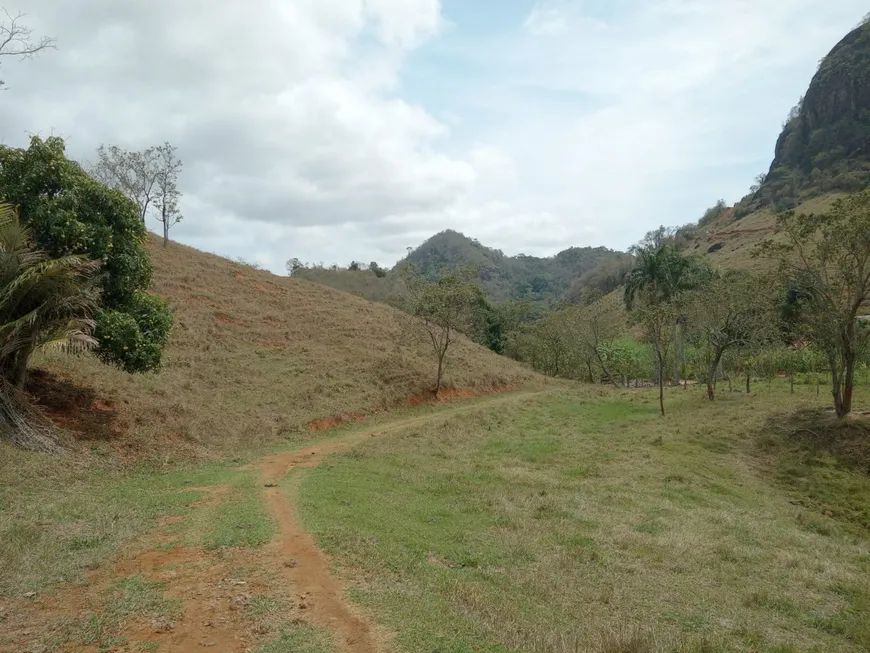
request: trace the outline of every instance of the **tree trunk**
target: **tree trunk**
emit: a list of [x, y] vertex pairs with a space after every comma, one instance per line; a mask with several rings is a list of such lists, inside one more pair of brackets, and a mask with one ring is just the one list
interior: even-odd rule
[[707, 392], [709, 401], [714, 401], [715, 397], [715, 382], [717, 371], [718, 370], [723, 351], [716, 351], [714, 358], [709, 368], [707, 378]]
[[853, 395], [855, 366], [856, 354], [851, 351], [846, 354], [844, 375], [839, 406], [835, 406], [838, 418], [844, 418], [851, 412]]
[[12, 375], [11, 383], [18, 389], [22, 389], [26, 383], [27, 379], [27, 372], [29, 359], [31, 352], [30, 348], [19, 352], [16, 357], [12, 371], [11, 369]]
[[163, 225], [163, 246], [166, 247], [169, 241], [169, 227], [168, 222], [164, 214]]
[[682, 337], [681, 339], [682, 331], [679, 319], [674, 334], [675, 346], [674, 351], [673, 386], [679, 386], [680, 382], [680, 359], [681, 345]]
[[846, 413], [843, 412], [843, 403], [842, 382], [835, 355], [829, 354], [829, 360], [831, 367], [831, 387], [835, 411], [838, 417], [843, 417]]
[[746, 391], [747, 395], [751, 393], [751, 374], [747, 372], [746, 379]]
[[435, 387], [433, 393], [434, 397], [437, 399], [442, 384], [443, 376], [443, 367], [444, 360], [446, 353], [446, 348], [439, 350], [438, 355], [438, 362], [436, 382]]
[[660, 411], [662, 416], [665, 417], [664, 398], [664, 376], [663, 369], [664, 361], [660, 351], [657, 348], [656, 354], [657, 364], [659, 372], [658, 377]]

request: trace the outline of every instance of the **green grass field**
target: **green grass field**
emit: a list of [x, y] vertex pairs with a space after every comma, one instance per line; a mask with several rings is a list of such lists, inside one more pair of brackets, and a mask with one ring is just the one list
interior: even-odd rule
[[[780, 381], [756, 383], [751, 396], [721, 388], [717, 402], [707, 403], [698, 388], [668, 388], [666, 419], [657, 415], [656, 392], [555, 383], [546, 391], [409, 409], [309, 437], [308, 441], [346, 441], [354, 446], [325, 458], [318, 467], [296, 469], [279, 482], [279, 491], [296, 504], [304, 526], [332, 557], [335, 573], [347, 582], [349, 597], [377, 630], [381, 651], [449, 653], [597, 653], [866, 651], [870, 644], [870, 427], [861, 413], [845, 426], [832, 428], [824, 391]], [[0, 460], [0, 596], [13, 603], [0, 604], [0, 623], [15, 633], [9, 639], [0, 634], [0, 650], [25, 651], [19, 633], [29, 631], [38, 650], [177, 651], [148, 624], [196, 619], [197, 586], [215, 594], [231, 622], [214, 638], [240, 636], [257, 653], [340, 652], [331, 630], [309, 620], [273, 549], [279, 530], [265, 503], [262, 478], [250, 463], [276, 448], [246, 451], [233, 460], [114, 471], [93, 461], [77, 464], [4, 448]], [[250, 588], [238, 611], [227, 610], [238, 585]], [[115, 565], [146, 555], [163, 563]], [[31, 619], [26, 612], [45, 601], [46, 613]], [[868, 403], [866, 386], [856, 396], [859, 409]], [[62, 608], [70, 597], [81, 605], [76, 613]], [[102, 579], [100, 587], [88, 587], [92, 570]]]
[[300, 487], [303, 520], [352, 584], [352, 597], [395, 634], [395, 650], [410, 652], [741, 651], [866, 651], [870, 646], [870, 480], [866, 472], [820, 449], [811, 450], [768, 428], [771, 415], [782, 416], [797, 407], [822, 406], [813, 389], [802, 387], [795, 396], [776, 384], [752, 397], [726, 391], [715, 404], [704, 403], [695, 391], [670, 390], [668, 418], [658, 418], [652, 394], [581, 389], [529, 399], [501, 409], [437, 421], [361, 445], [306, 473]]

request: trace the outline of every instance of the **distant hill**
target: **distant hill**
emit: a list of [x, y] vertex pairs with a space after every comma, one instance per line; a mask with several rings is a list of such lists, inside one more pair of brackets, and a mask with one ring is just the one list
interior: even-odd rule
[[396, 270], [406, 262], [413, 263], [427, 278], [434, 279], [458, 268], [472, 266], [478, 269], [480, 285], [491, 302], [496, 304], [511, 300], [528, 300], [540, 306], [547, 306], [566, 297], [576, 280], [605, 262], [622, 260], [624, 254], [601, 247], [568, 248], [552, 257], [544, 258], [524, 255], [510, 256], [455, 231], [447, 230], [433, 236], [414, 250], [385, 277], [381, 278], [367, 270], [309, 268], [298, 270], [296, 274], [307, 279], [378, 301], [388, 301], [390, 296], [402, 291], [396, 279]]
[[738, 218], [766, 207], [782, 210], [789, 209], [810, 198], [830, 193], [859, 191], [870, 186], [870, 22], [866, 21], [841, 40], [822, 61], [804, 97], [791, 113], [776, 144], [774, 159], [766, 176], [754, 192], [734, 208]]
[[[180, 450], [224, 453], [272, 441], [291, 439], [313, 421], [369, 412], [404, 404], [431, 389], [435, 370], [430, 348], [401, 335], [397, 310], [296, 278], [281, 277], [175, 243], [164, 248], [154, 239], [148, 244], [155, 268], [153, 292], [167, 298], [176, 315], [164, 369], [159, 374], [129, 375], [87, 357], [54, 356], [38, 363], [47, 373], [34, 373], [34, 383], [48, 385], [38, 393], [64, 425], [82, 432], [82, 438], [137, 456], [143, 453], [161, 457]], [[506, 385], [519, 386], [537, 377], [524, 367], [461, 338], [455, 344], [445, 379], [449, 387], [482, 391]]]

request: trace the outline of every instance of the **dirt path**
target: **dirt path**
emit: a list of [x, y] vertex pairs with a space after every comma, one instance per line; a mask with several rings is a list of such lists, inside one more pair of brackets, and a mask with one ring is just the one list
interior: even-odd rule
[[539, 391], [495, 397], [491, 400], [434, 412], [426, 415], [394, 421], [360, 430], [346, 438], [311, 446], [299, 451], [283, 453], [263, 459], [259, 467], [266, 487], [269, 508], [279, 528], [279, 538], [276, 543], [279, 554], [284, 560], [283, 570], [287, 578], [302, 596], [309, 618], [314, 624], [332, 629], [339, 635], [342, 648], [347, 653], [373, 653], [379, 651], [371, 624], [345, 601], [345, 586], [330, 572], [330, 560], [317, 546], [312, 536], [304, 530], [298, 519], [292, 502], [274, 485], [294, 468], [315, 467], [327, 456], [347, 449], [362, 440], [409, 428], [438, 419], [536, 395]]
[[[94, 606], [102, 604], [104, 593], [117, 578], [138, 577], [164, 585], [166, 598], [176, 600], [183, 609], [171, 619], [131, 615], [118, 623], [121, 639], [129, 641], [134, 648], [123, 647], [118, 651], [134, 651], [136, 642], [151, 642], [162, 653], [185, 653], [204, 649], [214, 653], [239, 653], [253, 649], [270, 631], [245, 608], [256, 596], [276, 596], [284, 607], [281, 620], [306, 622], [334, 632], [341, 653], [383, 653], [390, 650], [387, 638], [345, 599], [345, 585], [331, 573], [331, 561], [301, 525], [295, 507], [295, 498], [276, 486], [292, 469], [316, 467], [326, 456], [343, 451], [364, 440], [468, 412], [487, 409], [498, 404], [523, 400], [546, 391], [504, 394], [380, 424], [361, 426], [336, 438], [293, 451], [272, 455], [249, 467], [260, 472], [269, 511], [278, 527], [278, 538], [260, 549], [207, 550], [202, 547], [172, 546], [174, 537], [168, 529], [181, 518], [167, 517], [145, 538], [139, 554], [122, 559], [109, 569], [90, 573], [82, 585], [62, 588], [33, 602], [20, 601], [12, 605], [2, 624], [14, 643], [9, 649], [0, 644], [0, 652], [41, 650], [46, 637], [62, 634], [57, 620], [74, 619], [86, 622], [94, 613]], [[190, 488], [207, 493], [205, 497], [189, 505], [193, 508], [216, 506], [230, 490], [229, 486]], [[88, 644], [65, 644], [63, 650], [96, 652], [96, 646]]]

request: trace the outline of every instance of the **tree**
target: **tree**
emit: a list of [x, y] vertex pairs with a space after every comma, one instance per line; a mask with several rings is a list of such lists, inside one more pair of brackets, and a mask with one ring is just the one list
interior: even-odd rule
[[[635, 264], [626, 280], [624, 295], [626, 307], [631, 311], [636, 298], [641, 294], [646, 304], [660, 304], [674, 301], [681, 293], [701, 287], [715, 275], [708, 265], [697, 258], [682, 255], [671, 242], [666, 240], [656, 247], [648, 245], [635, 248]], [[680, 363], [685, 357], [683, 351], [683, 335], [685, 328], [685, 316], [676, 313], [675, 318], [678, 322], [680, 328], [674, 331], [674, 337], [678, 339], [674, 360], [674, 369], [673, 382], [679, 385], [680, 371]], [[658, 375], [664, 375], [662, 369]]]
[[298, 258], [295, 257], [290, 259], [286, 262], [286, 268], [291, 277], [299, 271], [305, 269], [306, 265]]
[[730, 349], [769, 342], [776, 337], [776, 304], [767, 284], [751, 275], [734, 272], [718, 278], [705, 288], [688, 293], [685, 302], [692, 334], [698, 347], [702, 364], [701, 372], [707, 387], [708, 398], [714, 401], [716, 376], [724, 354]]
[[723, 199], [719, 199], [715, 205], [707, 209], [698, 223], [699, 226], [703, 226], [707, 225], [723, 215], [728, 209], [727, 203]]
[[618, 370], [617, 351], [613, 343], [622, 333], [626, 321], [624, 309], [617, 294], [610, 294], [577, 311], [576, 318], [576, 336], [582, 348], [582, 356], [588, 369], [590, 380], [594, 381], [592, 366], [598, 367], [608, 382], [617, 387], [621, 387], [621, 379]]
[[659, 400], [661, 415], [665, 417], [664, 396], [664, 368], [668, 355], [669, 346], [673, 339], [676, 325], [676, 311], [672, 303], [666, 302], [653, 303], [647, 300], [637, 311], [637, 318], [642, 326], [645, 341], [652, 345], [654, 350], [657, 372], [657, 381], [659, 389]]
[[778, 215], [777, 224], [782, 236], [781, 240], [768, 240], [761, 245], [757, 254], [777, 263], [780, 274], [787, 285], [795, 290], [797, 322], [803, 336], [826, 354], [831, 371], [834, 409], [841, 419], [851, 413], [855, 370], [861, 349], [865, 345], [868, 334], [858, 323], [858, 313], [864, 303], [870, 299], [870, 190], [838, 199], [827, 213], [818, 215], [797, 214], [791, 211]]
[[109, 187], [119, 190], [137, 205], [142, 222], [145, 223], [148, 211], [155, 199], [158, 170], [155, 148], [149, 148], [140, 152], [130, 152], [113, 145], [109, 146], [101, 145], [97, 151], [98, 161], [89, 172], [99, 181]]
[[157, 210], [157, 220], [163, 224], [163, 245], [167, 246], [169, 239], [169, 230], [174, 226], [182, 221], [183, 217], [179, 211], [178, 203], [181, 195], [177, 185], [178, 176], [183, 166], [182, 162], [176, 155], [177, 148], [167, 142], [155, 148], [157, 153], [157, 196], [155, 202]]
[[389, 272], [387, 270], [379, 266], [379, 265], [376, 261], [372, 261], [369, 265], [369, 270], [374, 273], [377, 278], [385, 278]]
[[96, 181], [77, 163], [66, 159], [63, 139], [55, 137], [44, 140], [34, 136], [27, 150], [0, 146], [0, 195], [17, 208], [23, 224], [31, 230], [36, 246], [53, 258], [80, 256], [102, 263], [99, 283], [101, 298], [95, 315], [96, 327], [94, 335], [99, 344], [98, 353], [102, 359], [132, 373], [159, 368], [172, 323], [172, 316], [165, 301], [147, 292], [152, 272], [151, 263], [144, 245], [146, 234], [135, 205], [119, 191], [110, 189]]
[[474, 329], [476, 318], [475, 310], [478, 306], [479, 288], [458, 274], [448, 274], [433, 282], [425, 280], [411, 264], [406, 264], [400, 271], [408, 289], [407, 311], [432, 348], [436, 363], [436, 371], [432, 393], [437, 397], [442, 386], [448, 352], [460, 333], [471, 333]]
[[[23, 14], [12, 15], [4, 8], [2, 12], [6, 19], [0, 19], [0, 57], [12, 57], [22, 60], [30, 58], [47, 49], [55, 49], [55, 39], [48, 37], [43, 37], [37, 40], [33, 40], [33, 30], [22, 24]], [[0, 89], [6, 83], [0, 78]]]
[[45, 252], [34, 248], [32, 235], [29, 229], [22, 226], [14, 209], [7, 204], [0, 204], [0, 376], [4, 382], [18, 388], [22, 388], [26, 380], [28, 362], [33, 352], [43, 347], [54, 346], [76, 351], [90, 348], [97, 343], [91, 335], [95, 326], [92, 317], [96, 310], [98, 294], [94, 277], [100, 264], [75, 255], [51, 259]]
[[148, 148], [142, 151], [126, 151], [114, 145], [108, 147], [101, 145], [97, 150], [98, 160], [91, 170], [91, 174], [102, 183], [111, 188], [117, 189], [137, 205], [142, 222], [145, 223], [150, 208], [156, 209], [156, 219], [163, 224], [164, 247], [168, 242], [169, 230], [183, 219], [177, 206], [181, 195], [177, 186], [178, 176], [184, 164], [176, 156], [176, 148], [167, 142], [162, 145]]

